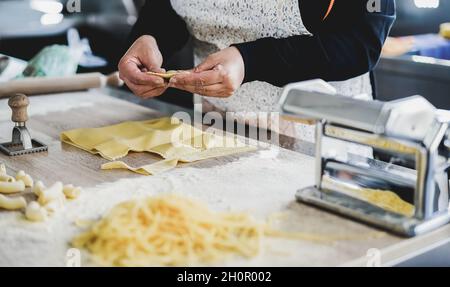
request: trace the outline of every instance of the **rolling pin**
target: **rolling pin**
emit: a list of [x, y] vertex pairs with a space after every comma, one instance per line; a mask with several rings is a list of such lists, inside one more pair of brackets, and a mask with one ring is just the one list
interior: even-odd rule
[[118, 71], [107, 76], [100, 73], [93, 73], [79, 74], [71, 76], [59, 77], [48, 77], [28, 78], [18, 79], [3, 83], [0, 83], [0, 98], [7, 98], [18, 93], [29, 95], [50, 94], [85, 90], [95, 88], [99, 88], [107, 86], [116, 87], [122, 86], [123, 82], [119, 79]]

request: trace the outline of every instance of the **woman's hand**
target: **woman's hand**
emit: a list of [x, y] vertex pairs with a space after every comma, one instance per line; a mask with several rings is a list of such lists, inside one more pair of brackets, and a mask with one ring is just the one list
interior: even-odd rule
[[120, 75], [120, 77], [133, 92], [138, 96], [143, 98], [147, 98], [159, 96], [167, 89], [167, 85], [162, 78], [145, 74], [149, 71], [156, 72], [166, 72], [161, 67], [163, 60], [162, 54], [160, 52], [155, 39], [151, 36], [142, 36], [134, 42], [134, 43], [120, 61], [118, 66]]
[[244, 79], [245, 73], [245, 68], [243, 59], [238, 49], [234, 47], [230, 47], [209, 56], [203, 63], [198, 66], [190, 73], [182, 73], [173, 77], [169, 82], [169, 86], [204, 96], [217, 97], [229, 97], [233, 95], [236, 90], [240, 87]]

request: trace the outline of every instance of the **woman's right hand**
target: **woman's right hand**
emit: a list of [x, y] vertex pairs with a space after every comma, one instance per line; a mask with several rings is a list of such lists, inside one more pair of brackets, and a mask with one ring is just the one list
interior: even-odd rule
[[152, 36], [145, 35], [136, 40], [120, 61], [118, 66], [120, 77], [130, 89], [138, 96], [144, 99], [159, 96], [164, 93], [168, 86], [162, 78], [155, 76], [149, 75], [145, 72], [149, 71], [162, 73], [166, 71], [161, 68], [163, 62], [163, 58], [156, 41]]

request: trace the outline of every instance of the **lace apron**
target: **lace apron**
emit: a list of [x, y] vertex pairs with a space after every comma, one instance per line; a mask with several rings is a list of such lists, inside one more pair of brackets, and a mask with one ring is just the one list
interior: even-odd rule
[[[299, 7], [298, 0], [171, 0], [172, 7], [186, 22], [189, 30], [194, 39], [194, 60], [196, 65], [210, 54], [225, 48], [234, 43], [248, 42], [267, 37], [284, 38], [296, 35], [310, 35], [303, 23]], [[236, 119], [252, 123], [247, 116], [249, 112], [271, 112], [276, 111], [276, 106], [283, 89], [264, 82], [250, 82], [242, 85], [232, 97], [224, 99], [195, 96], [196, 103], [202, 103], [204, 112], [212, 108], [224, 112], [234, 112]], [[367, 100], [372, 99], [372, 91], [369, 73], [356, 78], [341, 82], [335, 82], [329, 83], [337, 89], [340, 94], [348, 96], [364, 95]], [[280, 124], [280, 132], [304, 140], [314, 142], [314, 127], [305, 125], [291, 123], [287, 124]]]

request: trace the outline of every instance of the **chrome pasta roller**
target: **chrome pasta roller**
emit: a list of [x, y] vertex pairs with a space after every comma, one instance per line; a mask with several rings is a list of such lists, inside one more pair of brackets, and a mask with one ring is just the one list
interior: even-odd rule
[[[316, 119], [316, 185], [299, 190], [296, 196], [298, 201], [313, 205], [390, 231], [405, 236], [414, 236], [428, 232], [450, 222], [449, 201], [450, 139], [450, 112], [438, 110], [422, 97], [415, 96], [391, 102], [369, 101], [353, 99], [332, 93], [313, 91], [294, 84], [286, 87], [280, 102], [280, 110], [286, 116]], [[384, 159], [377, 161], [373, 155]]]
[[29, 101], [26, 95], [21, 94], [17, 94], [9, 99], [8, 104], [12, 110], [12, 121], [15, 122], [15, 126], [12, 132], [12, 141], [7, 143], [0, 144], [0, 150], [7, 155], [12, 156], [16, 156], [34, 153], [44, 152], [48, 150], [48, 147], [40, 142], [32, 138], [26, 126], [26, 122], [28, 121], [28, 116], [27, 109], [29, 105]]

